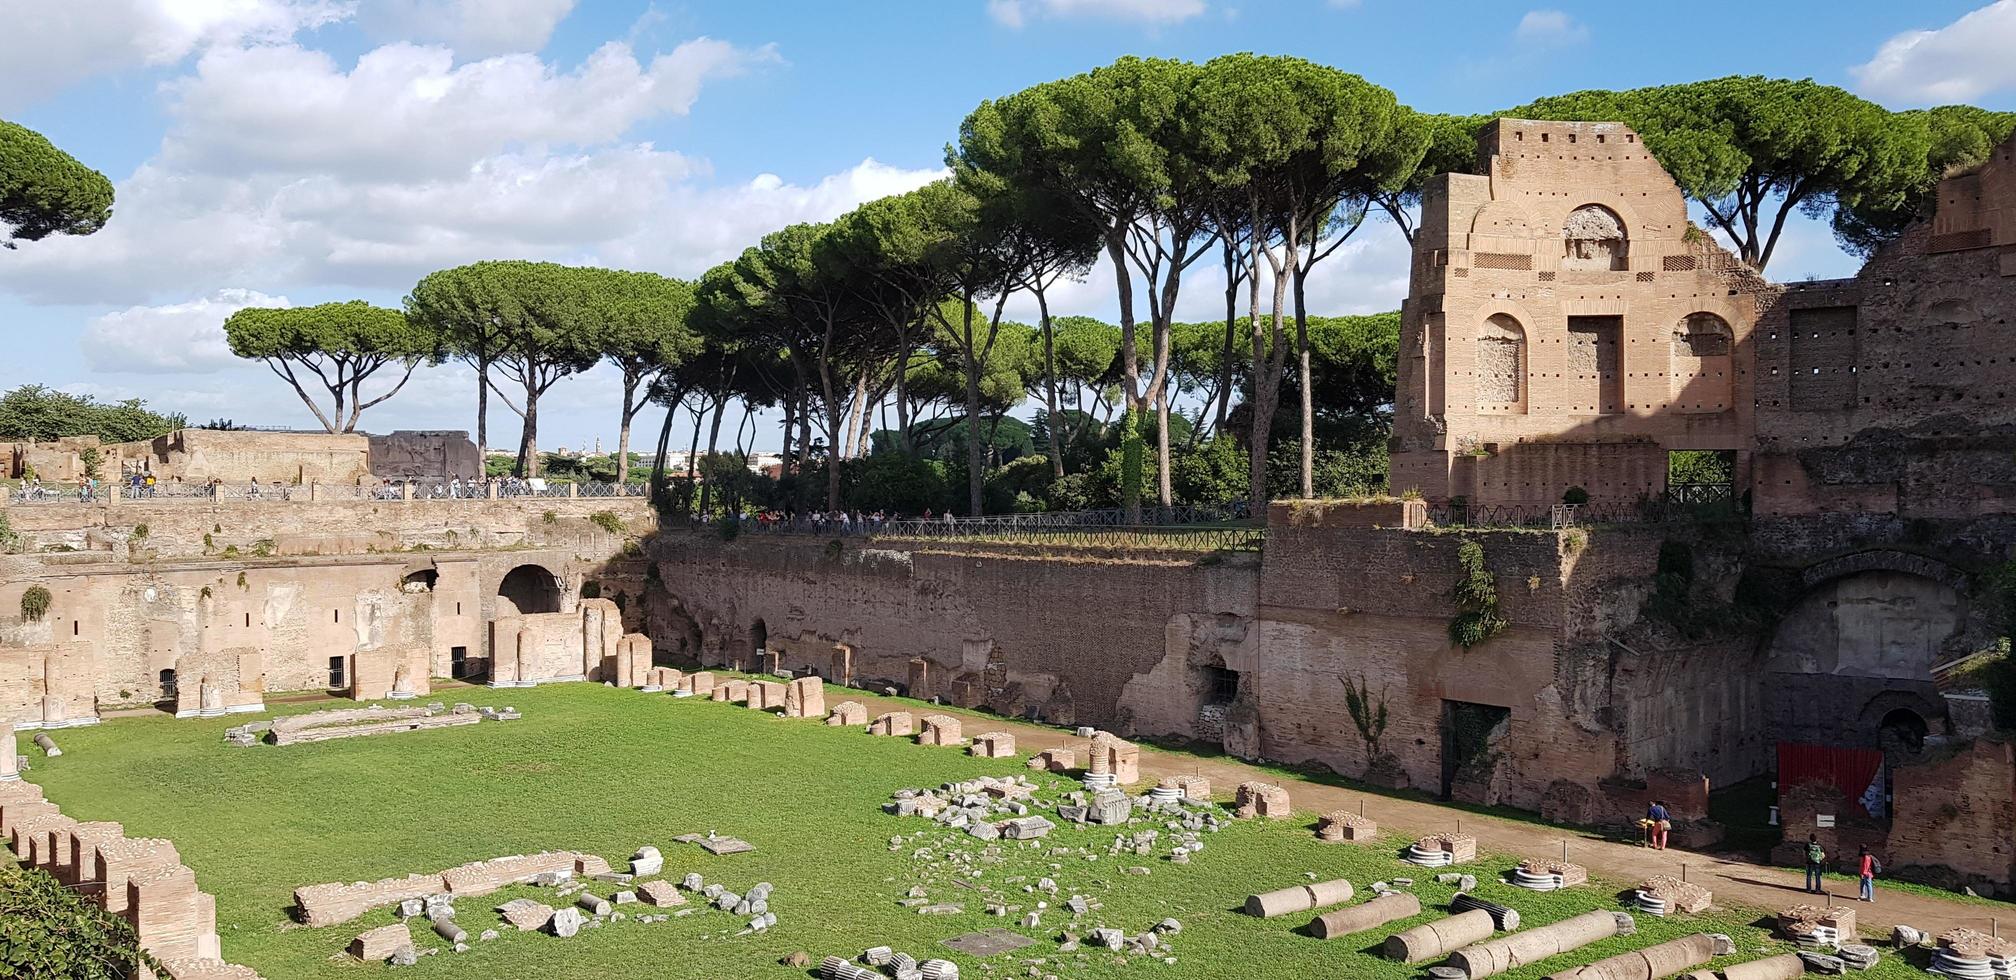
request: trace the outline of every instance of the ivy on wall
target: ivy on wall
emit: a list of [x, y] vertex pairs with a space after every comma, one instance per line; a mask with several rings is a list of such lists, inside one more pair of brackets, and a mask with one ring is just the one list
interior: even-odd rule
[[1509, 624], [1498, 612], [1499, 598], [1494, 577], [1488, 569], [1482, 545], [1475, 540], [1463, 540], [1457, 551], [1459, 575], [1452, 594], [1458, 613], [1448, 625], [1451, 641], [1467, 650], [1486, 641], [1502, 632]]

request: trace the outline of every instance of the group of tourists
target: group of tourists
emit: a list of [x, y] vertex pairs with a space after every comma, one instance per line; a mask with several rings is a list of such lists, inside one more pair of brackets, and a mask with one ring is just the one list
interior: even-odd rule
[[[1817, 838], [1817, 834], [1809, 834], [1805, 847], [1805, 891], [1814, 894], [1825, 894], [1824, 875], [1828, 856]], [[1648, 809], [1643, 823], [1646, 829], [1646, 846], [1656, 850], [1666, 850], [1671, 826], [1671, 813], [1663, 800], [1655, 800]], [[1856, 865], [1859, 881], [1859, 900], [1866, 902], [1874, 902], [1873, 883], [1874, 877], [1882, 872], [1882, 864], [1864, 845], [1860, 847]]]

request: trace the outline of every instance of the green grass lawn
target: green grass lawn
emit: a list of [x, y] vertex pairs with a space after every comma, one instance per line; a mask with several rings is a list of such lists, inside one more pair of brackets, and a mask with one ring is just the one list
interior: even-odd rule
[[[129, 719], [59, 734], [66, 755], [36, 762], [31, 776], [74, 818], [122, 821], [129, 835], [170, 837], [218, 904], [225, 955], [274, 979], [354, 977], [375, 971], [338, 955], [358, 931], [396, 921], [388, 909], [345, 925], [314, 930], [291, 925], [286, 912], [296, 885], [431, 872], [473, 860], [543, 849], [575, 849], [601, 854], [619, 866], [639, 844], [663, 850], [668, 878], [694, 870], [737, 891], [767, 879], [780, 924], [768, 933], [736, 937], [742, 920], [711, 910], [653, 925], [615, 921], [571, 939], [511, 932], [464, 953], [424, 957], [413, 978], [753, 978], [804, 975], [777, 964], [792, 951], [853, 956], [872, 944], [958, 961], [967, 976], [1024, 976], [1029, 959], [1060, 977], [1403, 978], [1419, 971], [1367, 955], [1386, 932], [1321, 942], [1302, 933], [1307, 915], [1262, 921], [1234, 913], [1247, 894], [1320, 878], [1348, 877], [1365, 896], [1372, 881], [1410, 875], [1433, 918], [1453, 890], [1394, 857], [1403, 839], [1375, 848], [1315, 842], [1305, 821], [1245, 822], [1204, 838], [1206, 849], [1186, 866], [1153, 857], [1106, 855], [1117, 831], [1060, 827], [1040, 847], [990, 846], [922, 819], [890, 816], [879, 809], [895, 790], [988, 774], [1026, 773], [1019, 759], [991, 760], [718, 704], [577, 684], [527, 690], [455, 692], [467, 700], [521, 708], [523, 721], [277, 748], [225, 746], [226, 720]], [[1786, 949], [1755, 926], [1753, 909], [1698, 918], [1640, 919], [1641, 931], [1508, 976], [1517, 980], [1699, 930], [1732, 933], [1743, 958]], [[1491, 881], [1513, 862], [1493, 855], [1468, 868], [1486, 881], [1478, 893], [1519, 908], [1530, 926], [1615, 903], [1616, 882], [1543, 895]], [[1059, 931], [1108, 925], [1136, 933], [1171, 915], [1185, 927], [1169, 944], [1176, 963], [1100, 952], [1058, 953]], [[996, 926], [1031, 934], [1038, 944], [981, 964], [937, 945], [962, 933]], [[1062, 887], [1039, 930], [983, 913], [989, 895], [1030, 908], [1038, 900], [1021, 889], [1046, 874]], [[458, 921], [474, 935], [496, 923], [492, 906], [523, 894], [559, 905], [549, 891], [528, 886], [458, 903]], [[753, 841], [756, 853], [716, 857], [671, 838], [711, 830]], [[921, 916], [896, 901], [920, 883], [933, 901], [964, 903], [963, 915]], [[1103, 904], [1073, 926], [1057, 904], [1076, 891]], [[1901, 978], [1916, 971], [1891, 957], [1874, 976]], [[954, 850], [973, 858], [969, 871], [944, 860]], [[441, 945], [427, 930], [415, 928], [422, 947]], [[1122, 873], [1129, 865], [1151, 868], [1148, 877]]]

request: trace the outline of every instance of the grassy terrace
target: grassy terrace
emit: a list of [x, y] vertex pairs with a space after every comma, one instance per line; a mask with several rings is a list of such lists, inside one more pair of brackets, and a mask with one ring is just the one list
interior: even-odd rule
[[[1315, 842], [1305, 820], [1239, 823], [1213, 836], [1188, 866], [1136, 855], [1107, 856], [1116, 831], [1062, 827], [1037, 849], [1002, 842], [994, 861], [979, 840], [879, 810], [894, 790], [980, 775], [1026, 772], [1018, 760], [991, 760], [722, 705], [583, 685], [461, 694], [522, 709], [523, 721], [287, 747], [231, 748], [220, 737], [235, 720], [129, 719], [60, 734], [66, 755], [36, 762], [31, 776], [74, 818], [121, 820], [129, 835], [170, 837], [218, 903], [225, 955], [274, 979], [357, 977], [381, 970], [336, 956], [358, 931], [395, 921], [390, 909], [325, 930], [291, 926], [286, 911], [295, 885], [432, 872], [467, 861], [543, 849], [580, 849], [621, 861], [646, 842], [664, 850], [668, 878], [695, 870], [738, 891], [767, 879], [780, 925], [766, 934], [737, 937], [740, 919], [712, 910], [654, 925], [617, 921], [570, 939], [512, 932], [463, 952], [424, 958], [411, 977], [563, 979], [626, 977], [750, 978], [804, 976], [777, 963], [793, 951], [852, 956], [871, 944], [958, 961], [967, 976], [1025, 976], [1027, 960], [1060, 977], [1402, 978], [1419, 971], [1368, 955], [1385, 931], [1325, 943], [1302, 933], [1306, 915], [1263, 921], [1235, 913], [1245, 894], [1307, 881], [1306, 873], [1350, 879], [1364, 896], [1371, 881], [1411, 875], [1426, 906], [1437, 910], [1453, 890], [1394, 857], [1403, 835], [1375, 849]], [[1701, 930], [1735, 935], [1742, 959], [1786, 949], [1755, 926], [1755, 909], [1688, 919], [1640, 918], [1641, 931], [1508, 976], [1537, 978], [1562, 967]], [[988, 893], [1033, 908], [1022, 887], [1047, 874], [1062, 887], [1028, 948], [981, 963], [938, 946], [958, 934], [1016, 923], [984, 914]], [[1491, 880], [1512, 861], [1490, 855], [1467, 869], [1486, 880], [1479, 893], [1519, 908], [1530, 926], [1615, 903], [1616, 881], [1549, 895], [1519, 891]], [[1113, 926], [1134, 934], [1171, 915], [1186, 928], [1169, 942], [1176, 961], [1056, 950], [1060, 930]], [[458, 903], [458, 920], [473, 936], [496, 922], [492, 906], [522, 894], [558, 905], [549, 890], [524, 887]], [[716, 858], [671, 837], [712, 830], [753, 841], [756, 853]], [[921, 883], [933, 901], [964, 904], [960, 915], [921, 916], [896, 901]], [[1103, 904], [1073, 925], [1057, 904], [1076, 891]], [[1891, 958], [1874, 975], [1901, 978], [1919, 971]], [[975, 859], [966, 870], [945, 858], [957, 850]], [[414, 929], [422, 947], [441, 945], [428, 931]]]

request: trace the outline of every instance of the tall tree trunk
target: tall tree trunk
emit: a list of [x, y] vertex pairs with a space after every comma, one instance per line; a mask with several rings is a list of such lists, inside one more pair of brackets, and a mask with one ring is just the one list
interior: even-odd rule
[[[689, 453], [687, 475], [689, 481], [697, 481], [698, 473], [698, 455], [700, 432], [709, 409], [708, 402], [703, 401], [701, 408], [694, 410], [694, 430], [689, 443]], [[712, 405], [711, 410], [718, 413], [726, 410], [725, 398], [723, 401]]]
[[1279, 265], [1269, 255], [1269, 262], [1274, 271], [1274, 291], [1270, 330], [1264, 333], [1258, 313], [1259, 290], [1258, 265], [1264, 247], [1256, 208], [1249, 289], [1249, 316], [1253, 345], [1254, 396], [1252, 402], [1252, 431], [1250, 441], [1249, 502], [1256, 517], [1264, 515], [1268, 500], [1267, 465], [1272, 422], [1278, 399], [1281, 371], [1285, 358], [1282, 317], [1287, 281]]
[[795, 394], [787, 392], [781, 400], [783, 409], [782, 442], [780, 453], [780, 478], [793, 472], [793, 443], [796, 419], [794, 415]]
[[836, 457], [840, 455], [850, 455], [856, 443], [857, 430], [862, 424], [863, 414], [866, 408], [868, 368], [864, 366], [859, 371], [849, 405], [845, 441], [836, 452]]
[[1226, 426], [1232, 389], [1232, 378], [1236, 346], [1235, 333], [1238, 281], [1236, 240], [1229, 234], [1224, 238], [1223, 248], [1226, 279], [1225, 296], [1226, 313], [1224, 339], [1219, 374], [1219, 387], [1214, 424], [1214, 434], [1222, 434]]
[[653, 494], [663, 494], [666, 484], [666, 464], [670, 438], [681, 399], [680, 394], [675, 392], [667, 401], [668, 407], [656, 444], [656, 452], [650, 478], [650, 486]]
[[980, 421], [980, 356], [973, 333], [973, 311], [972, 296], [969, 292], [962, 296], [964, 309], [963, 320], [965, 403], [968, 438], [967, 464], [969, 483], [969, 517], [981, 516], [985, 466]]
[[[724, 394], [721, 398], [715, 401], [712, 408], [713, 417], [710, 425], [707, 447], [707, 456], [711, 458], [714, 454], [722, 415], [725, 413], [727, 399]], [[708, 478], [703, 485], [701, 491], [701, 508], [700, 512], [703, 516], [710, 512], [711, 502], [712, 480]], [[697, 445], [699, 427], [697, 417], [694, 438]]]
[[537, 406], [538, 393], [535, 387], [528, 384], [523, 416], [523, 424], [520, 443], [520, 468], [528, 478], [536, 478], [540, 475], [536, 444]]
[[[1127, 230], [1123, 223], [1116, 221], [1115, 226], [1108, 231], [1106, 247], [1115, 272], [1121, 334], [1121, 353], [1124, 384], [1123, 397], [1137, 416], [1145, 409], [1141, 399], [1138, 359], [1136, 355], [1135, 330], [1131, 274], [1126, 258], [1124, 240]], [[1123, 473], [1121, 492], [1124, 521], [1129, 524], [1140, 524], [1140, 487]]]
[[1155, 389], [1155, 402], [1157, 425], [1158, 497], [1161, 506], [1167, 508], [1173, 504], [1171, 453], [1169, 434], [1170, 411], [1167, 385], [1160, 385]]
[[907, 386], [907, 379], [912, 351], [909, 329], [904, 329], [899, 336], [899, 351], [896, 369], [895, 383], [897, 418], [897, 426], [899, 445], [905, 455], [913, 455], [915, 450], [911, 429], [910, 407]]
[[477, 365], [478, 375], [478, 406], [476, 424], [476, 446], [478, 453], [479, 464], [486, 479], [488, 475], [487, 448], [487, 411], [489, 384], [487, 378], [489, 367], [488, 358], [480, 358]]
[[[1314, 443], [1313, 414], [1313, 394], [1311, 356], [1308, 340], [1305, 291], [1297, 251], [1288, 251], [1287, 271], [1295, 278], [1292, 284], [1298, 363], [1298, 380], [1300, 387], [1300, 435], [1299, 484], [1301, 498], [1308, 499], [1314, 496], [1313, 477]], [[1291, 217], [1291, 236], [1299, 230]]]
[[625, 378], [622, 395], [622, 413], [619, 428], [617, 471], [616, 484], [626, 484], [629, 470], [629, 448], [632, 420], [636, 410], [632, 403], [637, 385], [633, 379]]
[[1058, 430], [1061, 421], [1058, 417], [1057, 383], [1054, 350], [1054, 333], [1053, 324], [1047, 305], [1046, 289], [1039, 276], [1033, 289], [1039, 306], [1040, 327], [1044, 346], [1044, 383], [1046, 408], [1048, 421], [1046, 425], [1048, 445], [1054, 478], [1061, 478], [1065, 475], [1061, 451], [1061, 442]]

